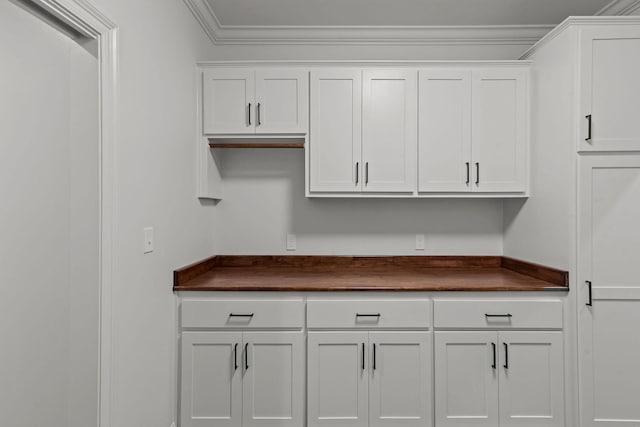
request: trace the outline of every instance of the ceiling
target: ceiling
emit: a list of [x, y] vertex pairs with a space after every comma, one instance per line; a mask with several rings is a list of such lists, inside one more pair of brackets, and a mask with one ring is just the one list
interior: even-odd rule
[[495, 26], [556, 25], [569, 16], [592, 16], [609, 4], [612, 0], [205, 0], [221, 27], [249, 26], [253, 27], [274, 26]]
[[314, 45], [511, 45], [530, 46], [569, 16], [618, 15], [640, 14], [640, 0], [183, 0], [215, 45]]

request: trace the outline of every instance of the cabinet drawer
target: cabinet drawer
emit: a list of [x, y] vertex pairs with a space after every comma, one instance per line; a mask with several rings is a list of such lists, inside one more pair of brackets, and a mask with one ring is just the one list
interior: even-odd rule
[[563, 325], [563, 311], [561, 301], [533, 301], [519, 300], [499, 301], [477, 300], [434, 300], [434, 328], [476, 328], [499, 329], [522, 328], [552, 328], [561, 329]]
[[269, 328], [302, 328], [304, 324], [304, 304], [302, 300], [183, 300], [181, 306], [181, 328], [219, 328], [232, 329]]
[[422, 329], [431, 326], [431, 306], [429, 300], [309, 300], [307, 304], [307, 328], [320, 328], [333, 329], [340, 328], [357, 329], [398, 328]]

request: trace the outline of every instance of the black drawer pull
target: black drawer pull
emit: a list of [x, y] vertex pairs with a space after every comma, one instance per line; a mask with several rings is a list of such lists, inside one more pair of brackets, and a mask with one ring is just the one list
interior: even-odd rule
[[235, 343], [234, 348], [234, 371], [237, 371], [238, 367], [237, 358], [237, 351], [238, 343]]
[[356, 317], [381, 317], [381, 314], [379, 313], [369, 313], [371, 314], [363, 313], [356, 313]]
[[376, 370], [376, 345], [374, 342], [373, 347], [373, 370]]
[[503, 343], [505, 351], [505, 364], [503, 365], [505, 369], [509, 369], [508, 354], [508, 345], [507, 343]]
[[491, 366], [494, 369], [496, 369], [496, 362], [497, 358], [496, 351], [496, 344], [492, 342], [491, 345], [492, 345], [493, 355], [493, 362]]
[[512, 314], [508, 313], [504, 314], [489, 314], [485, 313], [485, 317], [490, 318], [500, 318], [504, 317], [509, 318], [513, 317]]
[[241, 314], [231, 313], [230, 312], [229, 317], [250, 317], [250, 318], [254, 316], [254, 313]]
[[245, 371], [249, 369], [248, 356], [248, 343], [245, 343], [244, 349], [245, 363]]

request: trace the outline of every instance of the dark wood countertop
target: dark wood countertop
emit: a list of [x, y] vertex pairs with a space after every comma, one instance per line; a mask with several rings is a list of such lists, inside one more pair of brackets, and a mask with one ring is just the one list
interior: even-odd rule
[[501, 256], [409, 256], [387, 257], [317, 256], [215, 256], [174, 271], [174, 291], [424, 291], [568, 291], [568, 272], [540, 265]]

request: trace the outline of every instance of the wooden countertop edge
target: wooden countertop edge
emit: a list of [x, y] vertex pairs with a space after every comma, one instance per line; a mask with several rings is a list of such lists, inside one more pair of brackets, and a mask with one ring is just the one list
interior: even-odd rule
[[[550, 267], [502, 256], [384, 256], [380, 257], [336, 256], [223, 256], [210, 257], [174, 271], [174, 291], [288, 291], [292, 292], [357, 291], [540, 291], [568, 291], [568, 272]], [[394, 286], [374, 285], [369, 286], [353, 284], [326, 283], [316, 284], [302, 283], [298, 285], [271, 283], [265, 280], [235, 285], [227, 283], [223, 285], [215, 284], [214, 272], [218, 268], [228, 271], [249, 272], [253, 269], [265, 271], [275, 267], [282, 269], [321, 268], [325, 265], [330, 265], [338, 271], [351, 268], [361, 273], [363, 268], [376, 267], [390, 270], [411, 268], [426, 273], [431, 269], [459, 271], [463, 269], [470, 273], [491, 270], [507, 270], [536, 280], [539, 283], [515, 283], [511, 286], [503, 284], [497, 285], [487, 284], [476, 286], [449, 284], [435, 285], [431, 283], [406, 285], [400, 284]], [[211, 277], [207, 279], [202, 278], [206, 275]]]

